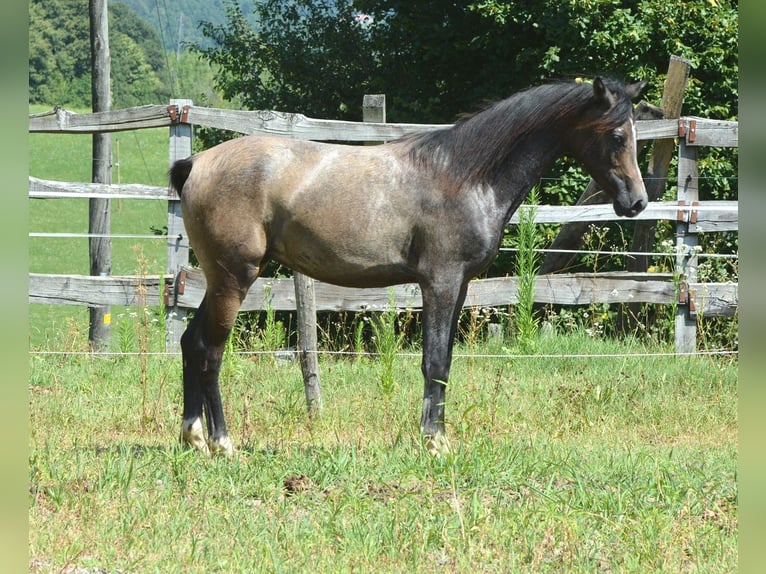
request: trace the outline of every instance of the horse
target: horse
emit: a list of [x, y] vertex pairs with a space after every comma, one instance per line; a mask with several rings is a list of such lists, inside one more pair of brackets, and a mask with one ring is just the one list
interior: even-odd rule
[[[524, 90], [443, 128], [411, 134], [379, 146], [356, 146], [295, 140], [276, 136], [249, 135], [233, 139], [174, 163], [169, 172], [170, 185], [179, 193], [187, 236], [206, 278], [206, 294], [181, 338], [183, 369], [183, 400], [182, 443], [207, 453], [233, 454], [233, 446], [226, 427], [218, 381], [225, 344], [249, 288], [271, 259], [324, 283], [363, 288], [417, 282], [422, 292], [422, 372], [424, 384], [420, 429], [431, 450], [448, 449], [445, 433], [445, 398], [457, 325], [470, 280], [488, 267], [498, 251], [505, 226], [526, 195], [557, 158], [565, 154], [576, 159], [608, 195], [617, 216], [634, 217], [646, 207], [648, 198], [636, 158], [636, 134], [632, 104], [647, 82], [627, 83], [598, 76], [593, 82], [548, 83]], [[203, 428], [203, 408], [207, 426], [207, 438]]]

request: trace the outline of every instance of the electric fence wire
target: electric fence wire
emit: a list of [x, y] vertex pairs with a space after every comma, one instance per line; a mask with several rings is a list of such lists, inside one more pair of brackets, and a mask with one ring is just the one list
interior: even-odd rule
[[[581, 359], [626, 358], [679, 357], [704, 356], [734, 356], [739, 354], [739, 350], [714, 349], [689, 352], [652, 352], [589, 354], [585, 353], [575, 354], [517, 354], [513, 353], [493, 354], [479, 354], [453, 353], [453, 359], [506, 359], [510, 360], [523, 359]], [[181, 351], [136, 351], [132, 352], [114, 351], [73, 351], [30, 349], [30, 355], [48, 356], [52, 355], [65, 356], [90, 356], [94, 358], [105, 358], [127, 356], [156, 356], [181, 357]], [[380, 353], [371, 352], [319, 350], [315, 351], [285, 350], [263, 350], [259, 351], [231, 351], [232, 354], [240, 356], [262, 356], [266, 355], [287, 356], [290, 360], [298, 358], [299, 354], [311, 354], [348, 357], [355, 356], [373, 357], [380, 356]], [[399, 352], [394, 355], [401, 358], [420, 358], [423, 353], [407, 352]]]

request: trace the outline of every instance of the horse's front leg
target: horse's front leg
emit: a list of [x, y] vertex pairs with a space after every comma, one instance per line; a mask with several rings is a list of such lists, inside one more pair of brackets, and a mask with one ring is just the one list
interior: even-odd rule
[[431, 452], [437, 454], [448, 451], [448, 444], [445, 433], [445, 409], [446, 387], [448, 382], [458, 318], [466, 295], [467, 281], [453, 283], [421, 285], [423, 300], [423, 354], [421, 367], [424, 378], [424, 391], [421, 421], [421, 431]]

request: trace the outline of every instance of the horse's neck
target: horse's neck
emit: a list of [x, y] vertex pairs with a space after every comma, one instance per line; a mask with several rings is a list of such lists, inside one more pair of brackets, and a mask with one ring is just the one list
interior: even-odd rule
[[537, 137], [532, 133], [524, 145], [519, 146], [518, 150], [496, 174], [489, 186], [495, 194], [499, 215], [507, 220], [524, 200], [532, 188], [539, 183], [541, 177], [561, 154], [560, 142], [555, 138], [551, 138], [549, 134], [541, 134]]

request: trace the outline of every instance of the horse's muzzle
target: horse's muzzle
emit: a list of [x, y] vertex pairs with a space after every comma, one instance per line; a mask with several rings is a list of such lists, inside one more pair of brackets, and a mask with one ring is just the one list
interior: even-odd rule
[[627, 217], [635, 217], [645, 209], [648, 203], [648, 197], [640, 197], [631, 204], [627, 205], [627, 206], [616, 200], [613, 203], [614, 210], [617, 215]]

